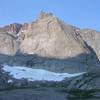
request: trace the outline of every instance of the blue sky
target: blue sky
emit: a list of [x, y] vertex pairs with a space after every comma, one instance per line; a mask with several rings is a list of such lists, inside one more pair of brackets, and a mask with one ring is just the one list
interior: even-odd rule
[[91, 28], [100, 31], [100, 0], [0, 0], [0, 26], [2, 26], [8, 24], [17, 22], [18, 23], [30, 22], [36, 19], [36, 18], [39, 14], [41, 10], [43, 10], [47, 12], [51, 12], [62, 20], [66, 23], [74, 25], [81, 28]]

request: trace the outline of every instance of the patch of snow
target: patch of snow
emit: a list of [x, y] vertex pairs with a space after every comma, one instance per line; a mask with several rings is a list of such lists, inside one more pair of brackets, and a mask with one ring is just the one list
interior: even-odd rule
[[65, 78], [69, 78], [78, 76], [83, 74], [87, 72], [77, 73], [72, 74], [64, 73], [58, 73], [52, 72], [42, 69], [36, 69], [20, 66], [15, 66], [11, 67], [13, 66], [4, 65], [3, 69], [5, 72], [9, 72], [11, 76], [12, 74], [13, 78], [18, 79], [23, 79], [23, 78], [28, 80], [29, 81], [59, 81], [57, 82], [64, 80]]
[[8, 82], [9, 83], [13, 83], [13, 80], [9, 79]]

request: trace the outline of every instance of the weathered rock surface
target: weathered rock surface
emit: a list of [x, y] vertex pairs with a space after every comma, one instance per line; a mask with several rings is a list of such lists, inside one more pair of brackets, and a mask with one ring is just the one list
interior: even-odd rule
[[100, 60], [100, 32], [94, 30], [88, 29], [84, 29], [82, 30], [81, 31], [81, 35], [83, 38], [87, 43], [89, 45], [93, 48], [97, 55]]
[[0, 29], [0, 33], [7, 33], [14, 36], [15, 37], [17, 37], [17, 33], [18, 33], [22, 26], [21, 24], [13, 23], [15, 24], [11, 24], [3, 27], [1, 28]]
[[20, 24], [11, 24], [2, 28], [0, 28], [0, 54], [3, 54], [14, 55], [17, 51], [19, 47], [19, 42], [18, 44], [17, 37], [18, 37], [17, 34], [19, 31], [22, 25]]
[[18, 42], [17, 42], [15, 37], [9, 34], [4, 32], [3, 34], [3, 32], [1, 33], [0, 34], [0, 54], [14, 55], [17, 51], [18, 49]]
[[78, 89], [89, 90], [96, 89], [100, 89], [100, 84], [99, 86], [100, 82], [100, 75], [99, 71], [95, 71], [97, 72], [90, 72], [80, 76], [74, 78], [66, 79], [63, 84], [65, 88], [66, 87], [69, 89], [74, 89], [72, 88]]
[[[64, 82], [65, 85], [69, 83], [70, 83], [68, 87], [70, 88], [73, 87], [84, 89], [90, 89], [91, 87], [96, 88], [100, 88], [99, 83], [100, 85], [100, 74], [97, 74], [96, 70], [97, 71], [99, 71], [100, 65], [100, 61], [99, 63], [98, 56], [100, 59], [99, 48], [100, 48], [99, 44], [100, 36], [100, 32], [98, 32], [91, 30], [86, 29], [82, 30], [73, 26], [69, 25], [67, 25], [54, 16], [50, 13], [46, 13], [42, 12], [38, 18], [35, 22], [30, 23], [26, 23], [22, 25], [20, 24], [13, 24], [0, 28], [0, 64], [16, 65], [21, 66], [26, 66], [34, 68], [41, 68], [52, 71], [57, 72], [67, 72], [71, 73], [80, 72], [86, 71], [84, 72], [92, 72], [95, 70], [95, 73], [89, 74], [89, 76], [83, 76], [77, 77], [74, 79], [70, 79]], [[5, 79], [9, 80], [8, 73], [6, 76], [6, 73], [2, 73], [2, 69], [0, 73], [0, 74], [2, 78], [0, 78], [1, 86], [3, 85], [3, 82], [5, 82], [5, 86], [4, 87], [8, 86], [8, 83], [6, 83]], [[20, 81], [18, 81], [18, 85], [26, 81], [24, 80]], [[14, 85], [17, 85], [17, 81], [16, 84]]]
[[63, 59], [70, 58], [81, 55], [81, 56], [76, 59], [79, 62], [86, 62], [87, 60], [87, 58], [90, 62], [94, 62], [94, 61], [96, 57], [95, 52], [91, 49], [93, 48], [89, 47], [88, 43], [86, 43], [81, 35], [81, 31], [80, 29], [70, 25], [67, 25], [61, 21], [51, 13], [47, 13], [41, 12], [41, 13], [36, 21], [31, 23], [25, 23], [24, 25], [18, 24], [13, 24], [3, 27], [5, 28], [0, 28], [1, 42], [0, 45], [0, 53], [3, 54], [14, 54], [20, 51], [21, 53], [32, 54], [37, 54], [38, 56], [52, 58], [58, 58]]
[[23, 26], [21, 31], [19, 33], [20, 36], [23, 35], [23, 40], [21, 40], [20, 49], [21, 52], [29, 54], [38, 54], [39, 56], [55, 58], [67, 58], [77, 56], [77, 55], [85, 53], [88, 54], [91, 52], [85, 44], [84, 41], [80, 35], [80, 34], [75, 33], [74, 28], [75, 27], [67, 25], [62, 22], [57, 18], [54, 16], [50, 14], [41, 13], [38, 20], [37, 21]]

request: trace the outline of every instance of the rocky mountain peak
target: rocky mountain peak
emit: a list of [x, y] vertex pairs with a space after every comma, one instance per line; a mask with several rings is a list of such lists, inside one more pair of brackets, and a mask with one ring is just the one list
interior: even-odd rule
[[7, 33], [15, 37], [17, 37], [17, 34], [20, 30], [22, 26], [21, 24], [14, 23], [9, 25], [8, 25], [1, 28], [0, 29], [1, 34], [3, 31], [3, 33]]
[[86, 54], [86, 55], [90, 53], [91, 53], [91, 51], [86, 44], [81, 34], [82, 33], [80, 29], [70, 25], [66, 24], [60, 20], [56, 17], [51, 14], [53, 13], [46, 13], [42, 11], [40, 14], [39, 19], [37, 21], [30, 23], [26, 23], [22, 25], [20, 24], [12, 24], [4, 27], [3, 30], [6, 30], [7, 33], [11, 34], [12, 37], [15, 31], [15, 35], [16, 33], [18, 37], [17, 41], [16, 40], [15, 38], [15, 42], [19, 42], [19, 45], [17, 49], [19, 49], [21, 53], [32, 54], [36, 54], [40, 56], [54, 58], [68, 58], [77, 56], [83, 54], [81, 55]]
[[17, 34], [20, 30], [22, 26], [21, 24], [13, 23], [15, 24], [11, 24], [7, 27], [9, 27], [8, 30], [13, 32]]
[[22, 26], [21, 24], [14, 23], [9, 25], [8, 25], [1, 28], [0, 29], [0, 54], [14, 55], [17, 51], [18, 49], [19, 44], [18, 46], [19, 43], [17, 42], [17, 38], [18, 36], [17, 35], [20, 30]]
[[9, 33], [12, 32], [18, 33], [22, 26], [21, 24], [14, 23], [9, 25], [8, 25], [1, 28], [0, 27], [0, 32], [1, 30]]
[[[75, 88], [85, 89], [84, 88], [91, 90], [89, 89], [97, 87], [96, 88], [96, 89], [100, 88], [100, 63], [98, 59], [99, 56], [100, 59], [100, 32], [98, 32], [88, 29], [90, 30], [83, 30], [74, 26], [66, 24], [50, 13], [41, 12], [39, 18], [35, 22], [22, 24], [24, 25], [14, 23], [6, 26], [2, 28], [0, 28], [0, 77], [0, 88], [1, 90], [6, 89], [10, 89], [20, 87], [31, 87], [35, 85], [36, 83], [36, 87], [42, 85], [50, 86], [56, 86], [56, 88], [58, 83], [57, 80], [55, 79], [59, 79], [63, 81], [58, 86], [62, 86], [67, 87], [72, 89]], [[82, 73], [80, 74], [74, 74], [75, 76], [74, 78], [72, 74], [74, 73]], [[52, 79], [57, 82], [56, 84], [52, 84], [53, 80]], [[48, 84], [48, 80], [52, 80], [51, 81], [49, 85]], [[45, 77], [48, 78], [45, 82]], [[40, 70], [44, 69], [49, 71]], [[40, 82], [41, 81], [42, 82], [43, 80], [43, 85]], [[38, 69], [39, 71], [35, 70], [33, 69]], [[39, 84], [40, 85], [37, 84], [39, 79]], [[61, 79], [63, 76], [64, 80]], [[26, 67], [32, 67], [30, 68], [26, 69], [28, 68]], [[40, 73], [42, 77], [40, 78]], [[35, 77], [36, 79], [37, 77], [36, 82], [35, 81]], [[71, 74], [67, 74], [69, 73], [73, 73]], [[72, 77], [68, 77], [71, 75]], [[96, 53], [98, 56], [97, 58]], [[56, 72], [57, 74], [53, 73]], [[63, 71], [63, 74], [59, 74], [62, 73]], [[53, 72], [48, 72], [51, 71]], [[54, 74], [49, 74], [52, 73]]]
[[67, 25], [65, 24], [56, 17], [54, 16], [50, 13], [41, 12], [40, 15], [39, 20], [35, 22], [27, 24], [26, 23], [24, 27], [23, 25], [23, 29], [24, 30], [20, 31], [20, 37], [24, 37], [21, 39], [20, 46], [20, 51], [24, 53], [31, 54], [36, 54], [44, 57], [65, 58], [73, 57], [78, 55], [86, 53], [86, 54], [91, 52], [89, 51], [88, 47], [85, 45], [84, 41], [78, 31], [76, 34], [75, 28], [76, 30], [80, 30], [79, 29], [74, 27], [70, 25]]
[[41, 11], [39, 17], [39, 19], [43, 19], [48, 17], [52, 17], [54, 15], [51, 13], [47, 13], [43, 11]]

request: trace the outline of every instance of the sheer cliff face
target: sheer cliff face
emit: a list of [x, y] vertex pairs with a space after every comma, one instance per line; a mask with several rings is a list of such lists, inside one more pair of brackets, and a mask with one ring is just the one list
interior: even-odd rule
[[20, 47], [21, 52], [27, 53], [30, 54], [37, 54], [41, 56], [48, 57], [65, 58], [77, 56], [79, 54], [84, 53], [88, 53], [89, 51], [87, 47], [85, 46], [84, 42], [79, 34], [76, 33], [74, 27], [70, 26], [71, 25], [66, 25], [54, 16], [51, 14], [49, 14], [41, 13], [37, 21], [33, 23], [24, 25], [19, 33], [19, 36], [22, 37], [24, 37], [19, 41], [21, 42]]
[[[24, 25], [18, 24], [12, 24], [7, 26], [3, 28], [0, 28], [0, 53], [5, 54], [15, 54], [18, 50], [23, 53], [32, 54], [36, 54], [44, 57], [61, 58], [67, 58], [74, 57], [81, 54], [87, 54], [91, 53], [91, 50], [89, 49], [84, 41], [85, 39], [88, 44], [88, 41], [86, 40], [84, 31], [80, 30], [80, 29], [73, 26], [64, 24], [64, 23], [50, 13], [47, 14], [43, 12], [42, 11], [40, 15], [38, 18], [35, 22], [29, 23], [25, 23]], [[84, 36], [83, 34], [84, 32]]]

